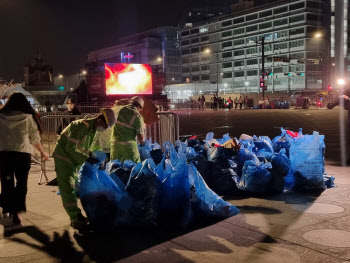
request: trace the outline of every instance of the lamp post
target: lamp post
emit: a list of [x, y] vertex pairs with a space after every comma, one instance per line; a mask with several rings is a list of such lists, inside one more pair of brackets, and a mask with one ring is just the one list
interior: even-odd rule
[[[216, 82], [217, 86], [216, 91], [216, 97], [219, 97], [219, 63], [218, 59], [219, 61], [218, 54], [220, 53], [216, 52], [211, 54], [216, 54], [216, 60], [217, 64], [216, 69]], [[207, 54], [210, 54], [211, 53], [210, 49], [205, 49], [205, 51], [203, 51]]]

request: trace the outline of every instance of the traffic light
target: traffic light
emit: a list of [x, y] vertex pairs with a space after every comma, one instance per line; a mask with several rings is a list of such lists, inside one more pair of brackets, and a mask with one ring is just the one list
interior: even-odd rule
[[304, 76], [306, 74], [302, 73], [297, 73], [297, 75]]
[[285, 76], [291, 76], [293, 74], [289, 73], [284, 73]]
[[264, 86], [264, 78], [262, 77], [260, 77], [260, 87], [263, 88]]
[[273, 73], [271, 71], [270, 76], [273, 76]]
[[330, 85], [328, 85], [328, 91], [332, 91], [332, 86]]

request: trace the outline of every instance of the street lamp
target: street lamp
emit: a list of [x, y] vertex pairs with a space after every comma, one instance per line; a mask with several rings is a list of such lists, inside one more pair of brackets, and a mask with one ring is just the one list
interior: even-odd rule
[[338, 79], [337, 82], [340, 86], [343, 86], [345, 84], [345, 80], [343, 79]]
[[63, 75], [61, 73], [58, 77], [62, 79], [63, 77]]
[[[211, 54], [216, 54], [217, 65], [216, 69], [217, 73], [216, 71], [217, 74], [216, 79], [217, 88], [216, 91], [216, 97], [219, 97], [219, 83], [218, 85], [219, 81], [219, 65], [218, 52], [213, 53]], [[209, 54], [211, 53], [211, 50], [208, 48], [204, 50], [204, 53]]]

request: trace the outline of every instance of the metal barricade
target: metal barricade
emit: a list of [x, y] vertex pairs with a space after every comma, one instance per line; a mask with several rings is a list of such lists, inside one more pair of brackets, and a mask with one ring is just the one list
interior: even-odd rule
[[169, 112], [161, 112], [157, 113], [159, 120], [156, 122], [150, 125], [146, 126], [146, 130], [145, 137], [148, 138], [152, 138], [152, 141], [155, 142], [160, 143], [158, 144], [163, 145], [163, 143], [167, 141], [171, 141], [173, 143], [177, 140], [179, 139], [179, 118], [175, 113]]
[[51, 155], [56, 143], [58, 138], [58, 134], [57, 132], [59, 129], [62, 130], [72, 122], [73, 120], [85, 118], [86, 115], [46, 115], [48, 116], [43, 116], [41, 119], [43, 127], [42, 142], [43, 148], [47, 151], [49, 155]]

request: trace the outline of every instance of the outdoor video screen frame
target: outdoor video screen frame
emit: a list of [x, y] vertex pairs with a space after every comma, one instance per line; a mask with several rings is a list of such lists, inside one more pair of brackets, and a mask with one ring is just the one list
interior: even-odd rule
[[152, 70], [150, 65], [146, 64], [139, 64], [117, 63], [105, 63], [105, 75], [106, 95], [126, 95], [130, 94], [141, 95], [152, 95]]

